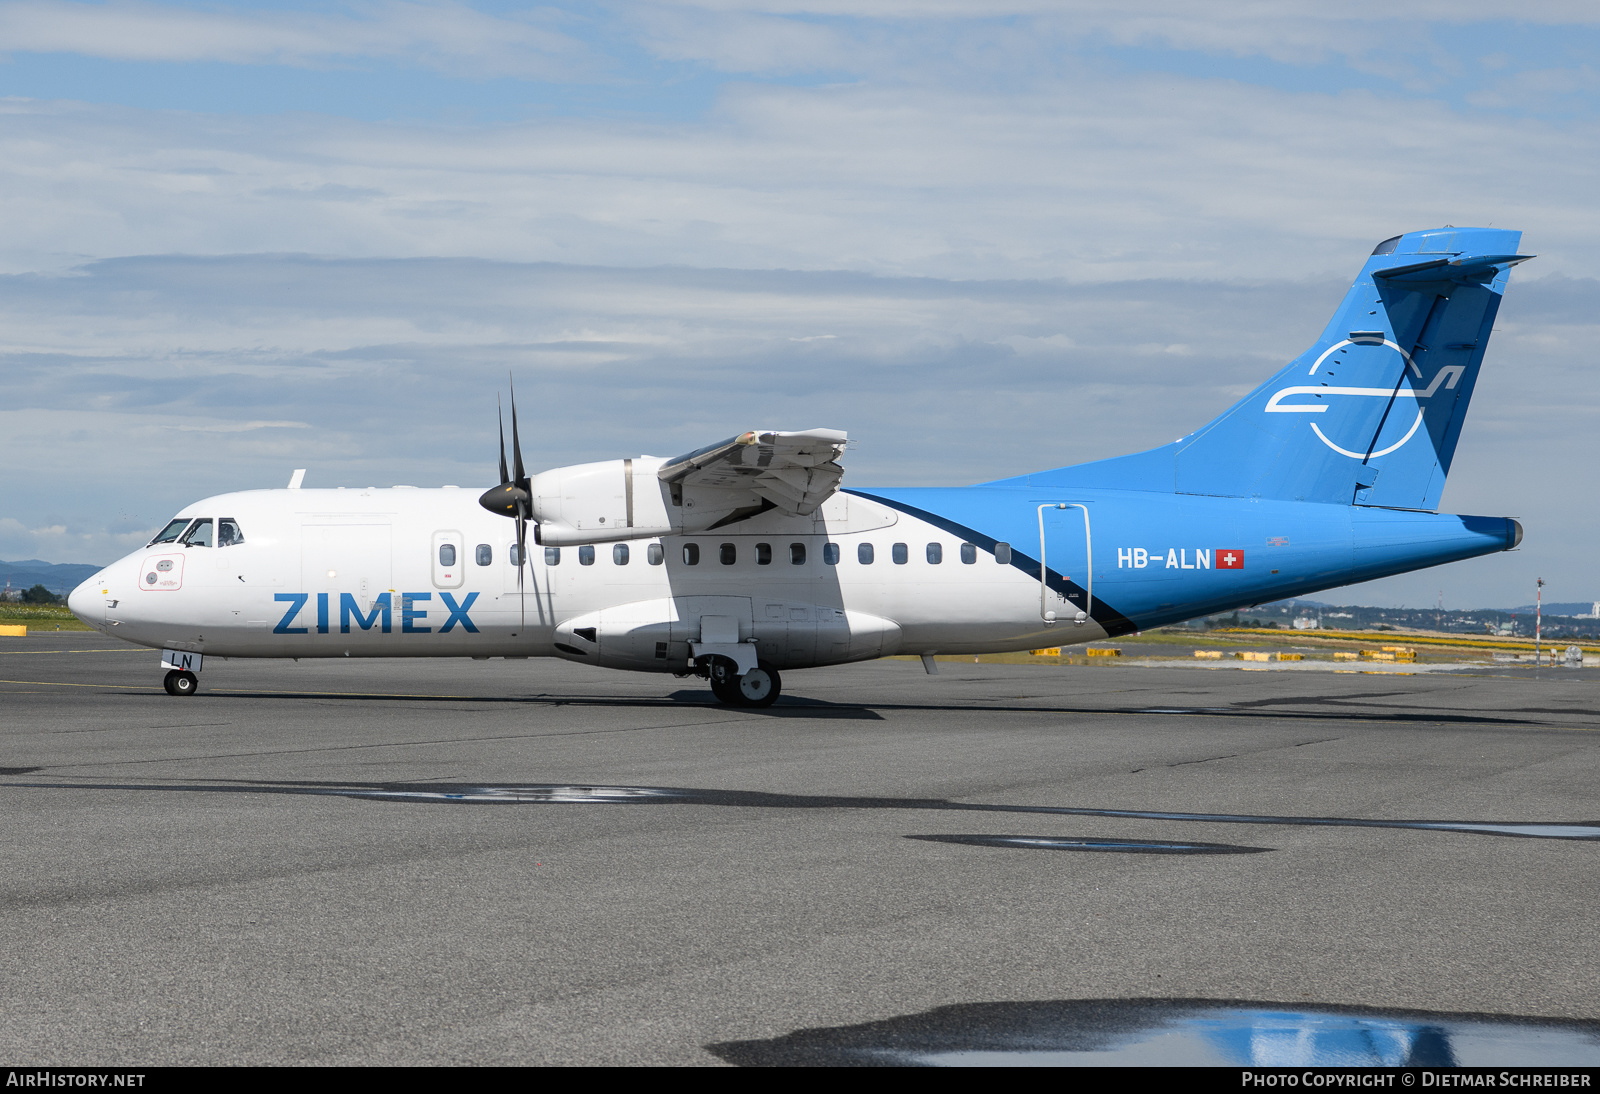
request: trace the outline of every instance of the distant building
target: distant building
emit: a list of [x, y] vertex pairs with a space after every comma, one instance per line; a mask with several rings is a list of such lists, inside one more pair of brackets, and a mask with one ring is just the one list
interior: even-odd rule
[[1308, 616], [1301, 616], [1294, 619], [1292, 625], [1295, 630], [1308, 630], [1319, 629], [1320, 625], [1318, 619]]

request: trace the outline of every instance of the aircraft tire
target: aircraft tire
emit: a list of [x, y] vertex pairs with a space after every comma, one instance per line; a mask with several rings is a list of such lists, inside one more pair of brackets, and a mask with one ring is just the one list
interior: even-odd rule
[[739, 677], [735, 675], [733, 662], [719, 657], [712, 660], [709, 670], [708, 680], [715, 697], [724, 704], [736, 706], [745, 705], [739, 689]]
[[187, 671], [175, 671], [168, 676], [170, 681], [168, 689], [172, 695], [186, 697], [194, 695], [198, 688], [198, 678], [194, 673]]
[[166, 675], [163, 682], [164, 690], [170, 695], [177, 695], [174, 686], [174, 681], [178, 674], [178, 670], [171, 670]]
[[737, 678], [738, 702], [744, 706], [758, 708], [770, 707], [777, 699], [781, 693], [782, 682], [779, 672], [769, 664], [762, 662], [754, 669]]

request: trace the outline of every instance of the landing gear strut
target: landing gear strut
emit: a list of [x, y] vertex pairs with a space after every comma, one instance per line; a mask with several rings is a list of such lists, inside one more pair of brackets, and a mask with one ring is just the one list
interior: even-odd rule
[[198, 687], [198, 679], [195, 673], [185, 670], [173, 670], [168, 672], [164, 680], [164, 687], [169, 695], [185, 697], [194, 695]]
[[725, 658], [719, 657], [714, 659], [709, 667], [708, 677], [714, 696], [727, 705], [763, 708], [771, 706], [781, 693], [781, 677], [777, 670], [765, 662], [741, 675], [737, 674], [737, 665]]

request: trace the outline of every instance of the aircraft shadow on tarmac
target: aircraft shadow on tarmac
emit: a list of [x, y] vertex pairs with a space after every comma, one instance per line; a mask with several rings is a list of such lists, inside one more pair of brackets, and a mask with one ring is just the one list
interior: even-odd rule
[[[895, 810], [1016, 814], [1273, 826], [1404, 829], [1567, 841], [1600, 841], [1600, 822], [1491, 821], [1278, 816], [959, 802], [942, 799], [801, 795], [742, 790], [560, 784], [497, 786], [477, 784], [248, 781], [217, 783], [41, 782], [4, 782], [0, 787], [39, 789], [174, 793], [232, 793], [346, 797], [396, 803], [433, 804], [665, 805], [758, 808]], [[1097, 851], [1117, 850], [1117, 840], [1052, 835], [1032, 836], [915, 835], [908, 838], [1001, 847]], [[1123, 841], [1122, 850], [1138, 853], [1199, 853], [1207, 845], [1224, 849], [1213, 853], [1252, 853], [1271, 849], [1225, 845], [1175, 844], [1163, 849], [1148, 841]]]
[[[257, 699], [353, 703], [394, 702], [416, 704], [451, 703], [502, 704], [555, 707], [571, 706], [622, 709], [667, 709], [697, 706], [739, 715], [767, 718], [882, 720], [884, 712], [967, 712], [1078, 715], [1151, 715], [1315, 722], [1353, 722], [1453, 726], [1491, 726], [1570, 729], [1572, 718], [1600, 717], [1600, 710], [1519, 707], [1515, 713], [1556, 715], [1560, 722], [1477, 712], [1453, 712], [1420, 705], [1398, 706], [1363, 702], [1372, 698], [1386, 698], [1397, 693], [1381, 693], [1371, 696], [1294, 696], [1242, 701], [1223, 707], [1131, 707], [1058, 705], [1016, 700], [977, 698], [964, 702], [840, 702], [786, 695], [770, 708], [729, 707], [721, 703], [707, 691], [684, 689], [661, 696], [640, 697], [578, 694], [483, 695], [207, 689], [195, 701]], [[164, 694], [154, 688], [122, 692], [127, 697], [166, 701]], [[1295, 705], [1327, 708], [1320, 710], [1275, 709]]]
[[[734, 714], [771, 718], [815, 718], [880, 721], [879, 704], [838, 703], [804, 697], [784, 697], [769, 708], [734, 707], [721, 703], [709, 691], [681, 690], [665, 696], [644, 697], [571, 694], [489, 695], [335, 692], [302, 690], [276, 691], [213, 688], [200, 692], [194, 699], [218, 701], [246, 699], [283, 701], [290, 700], [347, 703], [458, 704], [462, 703], [551, 707], [595, 707], [617, 709], [675, 709], [690, 705]], [[123, 692], [126, 697], [166, 701], [166, 695], [157, 688]], [[907, 709], [940, 709], [913, 707]]]

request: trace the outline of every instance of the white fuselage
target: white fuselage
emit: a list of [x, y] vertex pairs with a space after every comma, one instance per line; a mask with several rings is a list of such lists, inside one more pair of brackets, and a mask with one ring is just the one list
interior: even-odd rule
[[222, 494], [189, 506], [177, 516], [235, 521], [244, 542], [212, 547], [152, 544], [108, 567], [72, 594], [73, 611], [107, 633], [143, 645], [228, 657], [552, 656], [634, 670], [684, 672], [693, 655], [729, 642], [754, 646], [761, 659], [780, 668], [798, 668], [900, 654], [995, 652], [1091, 640], [1105, 634], [1095, 623], [1045, 625], [1038, 582], [981, 548], [967, 548], [950, 533], [860, 496], [837, 494], [810, 518], [764, 513], [725, 531], [550, 549], [530, 542], [519, 585], [513, 522], [483, 510], [476, 489], [398, 489], [270, 490]]

